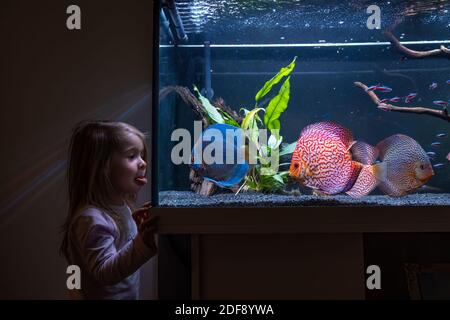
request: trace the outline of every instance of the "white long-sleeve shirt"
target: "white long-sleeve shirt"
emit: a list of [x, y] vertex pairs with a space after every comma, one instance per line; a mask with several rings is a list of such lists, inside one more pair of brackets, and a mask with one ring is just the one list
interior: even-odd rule
[[138, 233], [136, 225], [132, 217], [130, 208], [126, 204], [122, 206], [111, 206], [115, 213], [107, 213], [102, 209], [92, 206], [84, 207], [75, 214], [69, 228], [69, 259], [71, 264], [79, 265], [81, 272], [81, 294], [83, 299], [139, 299], [139, 285], [140, 275], [138, 269], [156, 253], [156, 249], [147, 247]]

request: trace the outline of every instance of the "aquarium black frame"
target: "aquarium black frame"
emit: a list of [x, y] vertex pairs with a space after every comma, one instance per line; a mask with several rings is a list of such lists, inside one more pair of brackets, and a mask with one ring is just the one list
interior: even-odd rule
[[151, 202], [153, 206], [159, 206], [159, 190], [158, 186], [159, 182], [158, 167], [159, 163], [158, 158], [159, 157], [158, 150], [159, 142], [158, 144], [159, 118], [159, 51], [160, 39], [159, 41], [160, 33], [160, 11], [161, 9], [160, 0], [153, 0], [153, 48], [152, 52], [153, 56], [152, 71], [152, 97], [151, 120], [152, 129], [151, 130], [151, 174]]

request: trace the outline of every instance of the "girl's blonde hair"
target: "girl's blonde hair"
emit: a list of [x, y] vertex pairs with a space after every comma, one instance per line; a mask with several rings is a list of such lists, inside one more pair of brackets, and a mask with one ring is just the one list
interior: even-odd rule
[[[63, 240], [60, 249], [62, 254], [68, 257], [68, 232], [71, 221], [76, 211], [83, 206], [88, 205], [93, 205], [111, 212], [110, 197], [114, 189], [110, 179], [111, 159], [114, 152], [120, 152], [125, 146], [127, 139], [127, 135], [134, 134], [141, 139], [144, 147], [143, 154], [143, 160], [147, 163], [148, 153], [145, 141], [145, 135], [136, 128], [128, 124], [122, 122], [102, 121], [84, 121], [77, 124], [73, 131], [69, 147], [69, 156], [67, 168], [67, 174], [69, 201], [68, 215], [62, 229], [63, 235]], [[136, 198], [136, 194], [129, 194], [126, 200], [128, 204], [132, 204]]]

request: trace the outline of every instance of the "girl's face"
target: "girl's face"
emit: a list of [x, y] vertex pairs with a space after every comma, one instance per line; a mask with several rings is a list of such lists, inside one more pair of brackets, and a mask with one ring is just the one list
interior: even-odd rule
[[126, 138], [125, 147], [118, 152], [115, 152], [111, 160], [111, 181], [118, 194], [114, 196], [114, 201], [122, 203], [125, 195], [136, 193], [147, 183], [147, 179], [145, 178], [147, 165], [143, 159], [144, 147], [142, 140], [136, 135], [132, 133], [128, 133]]

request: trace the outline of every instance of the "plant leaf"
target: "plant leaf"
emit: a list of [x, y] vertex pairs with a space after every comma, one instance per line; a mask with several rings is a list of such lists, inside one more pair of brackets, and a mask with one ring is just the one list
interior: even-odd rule
[[274, 179], [279, 182], [283, 184], [284, 184], [284, 181], [281, 175], [277, 174], [275, 174], [274, 176], [273, 174], [273, 179]]
[[281, 156], [292, 153], [296, 150], [295, 149], [297, 142], [294, 142], [284, 147], [280, 153], [280, 157]]
[[241, 128], [245, 130], [249, 128], [250, 125], [254, 119], [255, 115], [260, 111], [265, 109], [261, 108], [256, 108], [249, 112], [248, 112], [242, 122], [241, 127]]
[[273, 98], [266, 109], [266, 112], [264, 118], [264, 123], [268, 129], [272, 130], [273, 129], [280, 129], [280, 123], [278, 119], [282, 113], [286, 110], [288, 104], [290, 92], [290, 77], [288, 77], [280, 89], [278, 95]]
[[226, 111], [216, 108], [219, 112], [223, 115], [225, 123], [236, 127], [239, 127], [239, 125], [234, 118], [231, 117]]
[[207, 98], [203, 97], [196, 86], [194, 84], [194, 89], [197, 93], [199, 97], [199, 99], [209, 116], [215, 123], [225, 124], [225, 121], [222, 116], [217, 109], [217, 108], [212, 105]]
[[271, 79], [264, 84], [263, 88], [259, 90], [255, 97], [255, 101], [256, 103], [264, 96], [270, 91], [273, 86], [274, 85], [281, 81], [282, 78], [289, 75], [291, 73], [295, 66], [295, 62], [297, 57], [294, 57], [293, 61], [287, 66], [280, 69], [280, 71]]

